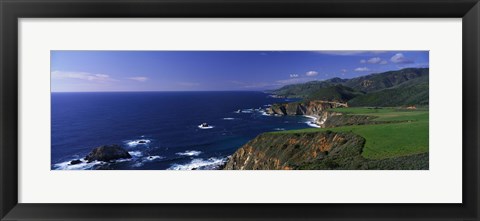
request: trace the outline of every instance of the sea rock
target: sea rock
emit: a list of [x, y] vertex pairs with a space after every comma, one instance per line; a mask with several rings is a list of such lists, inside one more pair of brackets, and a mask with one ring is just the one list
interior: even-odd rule
[[121, 159], [128, 159], [133, 157], [128, 153], [128, 151], [118, 145], [105, 145], [93, 149], [85, 158], [88, 162], [97, 161], [109, 162], [114, 160]]
[[76, 160], [73, 160], [68, 164], [73, 165], [74, 165], [82, 163], [82, 161], [78, 159], [74, 159]]

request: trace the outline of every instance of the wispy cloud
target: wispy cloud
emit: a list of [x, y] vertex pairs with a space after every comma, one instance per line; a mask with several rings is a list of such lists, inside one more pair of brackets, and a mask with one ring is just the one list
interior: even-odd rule
[[354, 71], [359, 72], [363, 72], [371, 70], [370, 69], [366, 67], [359, 67], [354, 70]]
[[290, 78], [297, 78], [300, 76], [297, 74], [290, 74]]
[[148, 80], [148, 78], [146, 77], [140, 76], [136, 76], [138, 77], [130, 77], [126, 79], [137, 81], [140, 82], [144, 82]]
[[319, 75], [318, 74], [318, 72], [316, 71], [309, 71], [305, 73], [305, 75], [311, 77]]
[[389, 63], [385, 60], [379, 57], [373, 57], [369, 59], [364, 59], [360, 60], [360, 63], [365, 64], [365, 63], [372, 64], [385, 64]]
[[75, 79], [89, 81], [100, 82], [104, 82], [117, 81], [109, 76], [110, 75], [104, 74], [97, 74], [85, 72], [78, 72], [59, 71], [55, 71], [51, 72], [51, 78], [62, 79]]
[[395, 55], [391, 57], [390, 61], [397, 64], [407, 64], [414, 63], [414, 61], [406, 57], [401, 53], [399, 53], [395, 54]]

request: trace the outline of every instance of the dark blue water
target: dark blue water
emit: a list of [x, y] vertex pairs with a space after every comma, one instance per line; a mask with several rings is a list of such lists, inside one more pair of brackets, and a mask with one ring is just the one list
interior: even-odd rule
[[[261, 133], [269, 131], [306, 128], [308, 119], [304, 117], [288, 116], [278, 117], [265, 115], [264, 111], [268, 104], [285, 102], [285, 99], [273, 98], [262, 92], [117, 92], [113, 93], [52, 93], [52, 149], [52, 169], [139, 169], [143, 170], [184, 169], [214, 169], [220, 165], [241, 146]], [[84, 158], [95, 146], [117, 144], [127, 149], [134, 158], [127, 160], [121, 160], [114, 163], [84, 162], [77, 165], [67, 165], [71, 160]], [[202, 129], [198, 127], [203, 121], [214, 127], [210, 129]], [[139, 143], [140, 139], [147, 143]]]

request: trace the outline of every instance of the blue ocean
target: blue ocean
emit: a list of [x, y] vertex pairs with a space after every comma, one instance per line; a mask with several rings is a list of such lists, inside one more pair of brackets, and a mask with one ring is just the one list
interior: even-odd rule
[[[263, 132], [307, 128], [311, 119], [301, 116], [269, 116], [264, 111], [270, 104], [293, 101], [282, 98], [274, 98], [263, 92], [90, 92], [86, 93], [51, 93], [51, 169], [56, 170], [114, 169], [119, 170], [172, 170], [215, 169], [224, 164], [228, 157], [247, 142]], [[87, 163], [83, 158], [96, 146], [117, 144], [128, 150], [132, 158], [109, 163], [95, 162]], [[70, 165], [71, 160], [82, 159], [82, 163]], [[207, 123], [209, 127], [199, 127], [203, 123]]]

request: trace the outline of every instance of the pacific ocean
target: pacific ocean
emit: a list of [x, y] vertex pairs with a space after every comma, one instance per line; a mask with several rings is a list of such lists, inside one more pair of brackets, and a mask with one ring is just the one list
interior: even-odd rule
[[[294, 101], [282, 98], [274, 98], [263, 92], [233, 92], [115, 92], [51, 93], [51, 169], [56, 170], [75, 169], [79, 170], [90, 169], [143, 170], [166, 170], [215, 169], [224, 163], [228, 156], [232, 154], [240, 147], [261, 133], [272, 131], [307, 128], [311, 119], [301, 116], [267, 116], [264, 111], [270, 104]], [[94, 162], [90, 163], [85, 162], [75, 165], [68, 165], [71, 160], [82, 159], [96, 146], [117, 144], [128, 150], [133, 158], [109, 163]], [[207, 129], [198, 126], [204, 122], [212, 126]]]

